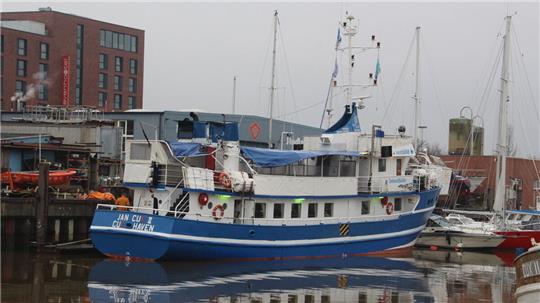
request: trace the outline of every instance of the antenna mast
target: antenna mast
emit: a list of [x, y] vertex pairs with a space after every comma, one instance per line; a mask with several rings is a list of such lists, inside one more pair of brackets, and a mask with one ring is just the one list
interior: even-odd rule
[[235, 114], [236, 100], [236, 76], [234, 76], [233, 79], [233, 87], [232, 104], [232, 114]]
[[509, 101], [509, 72], [508, 70], [510, 54], [510, 36], [511, 16], [509, 15], [505, 17], [506, 23], [505, 35], [503, 37], [503, 52], [501, 76], [501, 90], [499, 109], [499, 130], [497, 146], [497, 166], [496, 177], [495, 198], [493, 206], [493, 211], [502, 211], [504, 220], [504, 213], [506, 206], [505, 188], [506, 186], [506, 159], [508, 151], [507, 124], [507, 104]]
[[268, 145], [270, 149], [272, 146], [272, 135], [273, 113], [274, 97], [276, 88], [275, 81], [275, 76], [276, 54], [277, 33], [278, 17], [278, 12], [279, 11], [275, 10], [274, 15], [274, 37], [273, 41], [272, 60], [272, 73], [271, 77], [270, 98], [270, 105], [269, 126], [269, 130]]
[[421, 110], [420, 87], [420, 29], [421, 29], [418, 25], [416, 28], [416, 60], [415, 89], [415, 93], [413, 98], [415, 103], [414, 107], [415, 111], [414, 118], [414, 140], [413, 142], [415, 150], [417, 150], [418, 144], [418, 137], [419, 127], [421, 124]]
[[358, 31], [357, 26], [354, 22], [355, 18], [351, 15], [347, 15], [346, 20], [343, 25], [344, 30], [344, 34], [347, 38], [347, 45], [345, 49], [347, 50], [348, 60], [349, 64], [347, 69], [348, 73], [348, 78], [346, 88], [346, 104], [351, 106], [352, 102], [352, 86], [353, 88], [352, 78], [354, 63], [354, 56], [352, 53], [353, 48], [352, 44], [352, 40], [353, 36], [357, 34]]

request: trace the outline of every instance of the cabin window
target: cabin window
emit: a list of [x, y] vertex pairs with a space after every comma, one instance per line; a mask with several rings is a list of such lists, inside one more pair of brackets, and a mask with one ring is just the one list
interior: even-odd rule
[[401, 176], [402, 174], [402, 159], [396, 159], [396, 174], [397, 176]]
[[361, 209], [361, 213], [362, 215], [369, 214], [370, 212], [370, 201], [362, 201]]
[[315, 296], [313, 295], [305, 295], [304, 300], [305, 303], [315, 303]]
[[284, 216], [284, 204], [282, 203], [275, 203], [274, 205], [273, 218], [283, 218]]
[[381, 172], [385, 172], [386, 170], [386, 159], [381, 159], [383, 158], [379, 159], [378, 160], [378, 171]]
[[300, 218], [301, 214], [301, 204], [292, 204], [291, 207], [291, 218]]
[[266, 204], [264, 203], [255, 203], [255, 218], [265, 218], [266, 212]]
[[394, 209], [396, 211], [401, 211], [402, 209], [402, 198], [395, 198], [395, 202]]
[[308, 206], [308, 218], [312, 218], [317, 217], [317, 212], [318, 204], [316, 203], [310, 203]]
[[324, 217], [332, 217], [333, 215], [333, 203], [325, 203], [324, 206]]

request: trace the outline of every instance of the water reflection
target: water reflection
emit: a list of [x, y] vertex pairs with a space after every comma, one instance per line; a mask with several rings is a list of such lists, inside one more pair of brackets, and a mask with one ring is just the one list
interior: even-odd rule
[[511, 302], [515, 276], [513, 268], [507, 266], [513, 258], [513, 254], [485, 254], [468, 252], [462, 253], [439, 251], [416, 250], [406, 258], [358, 257], [339, 259], [238, 262], [130, 262], [115, 261], [93, 256], [74, 256], [25, 254], [6, 252], [2, 253], [2, 302], [207, 302], [268, 302], [272, 303], [283, 302], [386, 302]]

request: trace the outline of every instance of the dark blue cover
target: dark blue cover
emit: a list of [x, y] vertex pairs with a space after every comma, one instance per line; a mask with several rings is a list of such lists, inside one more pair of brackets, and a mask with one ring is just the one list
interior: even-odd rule
[[202, 150], [202, 145], [198, 143], [175, 142], [169, 141], [168, 143], [175, 157], [191, 157], [205, 155], [205, 154]]
[[358, 156], [360, 156], [359, 153], [343, 151], [305, 151], [283, 150], [275, 150], [251, 147], [241, 147], [241, 150], [244, 156], [254, 162], [257, 167], [274, 167], [287, 165], [306, 159], [320, 156], [329, 155]]
[[325, 133], [330, 134], [335, 133], [356, 132], [360, 132], [361, 130], [358, 118], [357, 111], [356, 103], [352, 102], [352, 106], [346, 106], [345, 112], [341, 118], [332, 126], [325, 131]]
[[194, 121], [193, 124], [193, 138], [206, 138], [206, 123], [201, 121]]

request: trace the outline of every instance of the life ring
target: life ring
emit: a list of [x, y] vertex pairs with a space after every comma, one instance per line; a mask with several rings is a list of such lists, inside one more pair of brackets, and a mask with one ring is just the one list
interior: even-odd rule
[[388, 197], [386, 196], [384, 196], [381, 200], [381, 202], [383, 206], [387, 205], [387, 204], [389, 201]]
[[221, 172], [219, 175], [218, 180], [219, 178], [219, 183], [223, 185], [226, 188], [230, 188], [232, 184], [231, 179], [228, 173], [226, 172]]
[[386, 207], [386, 211], [387, 215], [391, 215], [394, 211], [394, 204], [390, 202], [388, 204], [387, 202], [385, 209]]
[[221, 204], [217, 204], [212, 210], [212, 215], [215, 220], [219, 220], [223, 218], [224, 214], [224, 208]]

